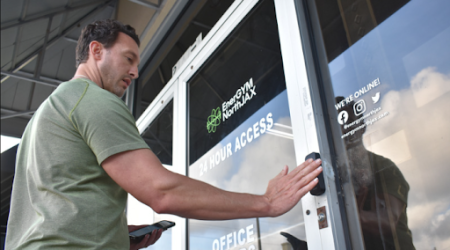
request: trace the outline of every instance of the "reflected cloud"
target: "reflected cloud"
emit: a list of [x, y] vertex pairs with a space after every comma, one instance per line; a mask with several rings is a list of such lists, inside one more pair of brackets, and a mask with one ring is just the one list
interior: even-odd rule
[[[370, 151], [375, 152], [379, 152], [386, 148], [392, 149], [390, 151], [384, 150], [383, 156], [393, 161], [398, 164], [399, 164], [410, 159], [411, 155], [409, 149], [406, 136], [404, 131], [402, 130], [376, 143], [372, 144], [367, 142], [371, 137], [366, 137], [365, 144], [366, 148]], [[390, 147], [395, 144], [397, 146], [394, 148]]]
[[[203, 160], [208, 158], [218, 150], [227, 145], [224, 143], [219, 144], [190, 167], [190, 172], [198, 178], [218, 187], [229, 191], [242, 192], [257, 194], [264, 194], [266, 190], [268, 183], [271, 179], [278, 175], [285, 165], [289, 166], [290, 170], [296, 168], [296, 163], [293, 140], [274, 134], [266, 133], [261, 135], [258, 139], [252, 142], [237, 152], [233, 152], [233, 156], [226, 159], [206, 173], [202, 176], [195, 172]], [[261, 240], [265, 248], [273, 246], [278, 249], [282, 243], [287, 243], [286, 238], [280, 235], [279, 231], [286, 231], [298, 238], [305, 240], [306, 236], [303, 220], [301, 204], [299, 204], [289, 212], [277, 218], [260, 218]], [[222, 236], [253, 223], [255, 227], [255, 236], [256, 234], [256, 220], [252, 219], [238, 220], [215, 222], [208, 222], [191, 220], [190, 225], [191, 236], [202, 236], [196, 240], [197, 244], [201, 244], [200, 242], [207, 239], [212, 243], [215, 237]], [[282, 117], [274, 120], [275, 124], [291, 126], [290, 117]]]
[[[224, 188], [227, 190], [232, 190], [257, 194], [263, 194], [266, 190], [268, 182], [278, 174], [279, 174], [285, 165], [289, 166], [291, 171], [296, 165], [294, 146], [292, 140], [271, 134], [266, 134], [259, 140], [252, 144], [248, 145], [244, 152], [241, 162], [238, 167], [239, 171], [225, 184]], [[288, 118], [282, 118], [275, 122], [282, 124], [286, 124]], [[256, 181], [249, 181], [250, 178]]]
[[415, 75], [411, 81], [411, 88], [418, 108], [438, 98], [444, 94], [450, 91], [450, 74], [446, 75], [435, 71], [437, 69], [433, 67], [429, 67], [422, 70], [416, 75]]
[[[364, 144], [369, 146], [374, 153], [389, 157], [397, 164], [411, 187], [408, 203], [408, 223], [413, 235], [414, 244], [417, 249], [433, 248], [442, 249], [450, 248], [450, 241], [448, 235], [450, 228], [450, 194], [448, 190], [448, 178], [450, 171], [448, 164], [448, 150], [442, 150], [450, 147], [450, 119], [450, 110], [446, 107], [450, 107], [450, 76], [439, 72], [434, 67], [427, 67], [416, 74], [412, 79], [408, 89], [397, 91], [391, 91], [384, 95], [382, 103], [383, 110], [389, 111], [390, 115], [372, 126], [368, 126], [364, 139]], [[407, 151], [412, 157], [391, 156], [399, 150]], [[403, 156], [407, 156], [406, 152]]]

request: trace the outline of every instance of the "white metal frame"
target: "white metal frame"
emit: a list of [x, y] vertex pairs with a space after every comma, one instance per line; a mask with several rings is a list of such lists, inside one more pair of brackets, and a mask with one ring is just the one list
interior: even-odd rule
[[[294, 0], [275, 0], [275, 6], [278, 24], [283, 63], [285, 74], [287, 91], [293, 129], [296, 157], [298, 164], [302, 163], [305, 156], [312, 152], [320, 152], [319, 148], [319, 144], [311, 98], [310, 86], [308, 78], [303, 48]], [[334, 236], [338, 230], [343, 230], [337, 227], [332, 218], [340, 215], [335, 215], [331, 214], [330, 206], [329, 201], [330, 189], [335, 189], [327, 184], [327, 191], [323, 194], [319, 196], [313, 196], [309, 193], [302, 198], [302, 204], [306, 230], [308, 249], [314, 250], [321, 249], [332, 250], [337, 248], [336, 241]], [[328, 220], [328, 227], [319, 230], [317, 208], [325, 206]], [[322, 162], [325, 177], [334, 178], [333, 170], [330, 163]]]

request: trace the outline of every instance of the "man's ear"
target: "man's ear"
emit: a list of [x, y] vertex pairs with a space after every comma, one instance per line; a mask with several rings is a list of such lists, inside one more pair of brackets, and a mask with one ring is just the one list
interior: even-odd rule
[[89, 49], [90, 55], [95, 60], [101, 60], [102, 58], [104, 47], [100, 42], [96, 41], [92, 41], [89, 46], [90, 51]]

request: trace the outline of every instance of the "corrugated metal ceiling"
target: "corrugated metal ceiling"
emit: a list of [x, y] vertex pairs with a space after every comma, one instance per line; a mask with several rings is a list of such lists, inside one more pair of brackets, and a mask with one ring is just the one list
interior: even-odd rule
[[75, 50], [78, 37], [82, 28], [87, 24], [100, 19], [114, 18], [135, 27], [143, 42], [141, 46], [141, 52], [152, 39], [152, 35], [164, 19], [176, 0], [34, 0], [1, 0], [1, 134], [20, 138], [28, 121], [39, 106], [59, 84], [72, 78], [75, 71]]

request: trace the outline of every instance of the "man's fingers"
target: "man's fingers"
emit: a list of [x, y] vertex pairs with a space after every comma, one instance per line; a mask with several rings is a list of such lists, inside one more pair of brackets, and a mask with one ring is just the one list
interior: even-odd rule
[[155, 230], [157, 229], [153, 230], [148, 241], [146, 245], [147, 246], [154, 244], [156, 242], [156, 238], [159, 230]]
[[160, 238], [163, 231], [163, 229], [158, 229], [160, 230], [154, 230], [151, 235], [147, 246], [152, 245]]
[[163, 231], [165, 231], [163, 229], [159, 229], [155, 235], [155, 241], [151, 244], [153, 244], [157, 241], [158, 241], [161, 236]]
[[309, 172], [307, 172], [305, 176], [302, 176], [300, 180], [297, 183], [298, 186], [297, 187], [300, 192], [303, 193], [302, 196], [311, 190], [318, 182], [317, 176], [323, 171], [323, 167], [319, 166]]
[[288, 166], [285, 165], [282, 170], [278, 175], [277, 177], [281, 177], [286, 175], [287, 174], [289, 170]]
[[322, 160], [318, 159], [314, 161], [313, 159], [309, 159], [307, 160], [298, 166], [292, 171], [291, 170], [291, 174], [296, 175], [300, 173], [305, 170], [309, 172], [310, 171], [312, 171], [308, 169], [313, 169], [318, 167], [321, 163], [321, 161]]
[[313, 159], [307, 159], [307, 160], [298, 166], [297, 167], [297, 168], [292, 171], [294, 172], [299, 172], [303, 169], [309, 165], [313, 162]]
[[162, 233], [162, 229], [157, 230], [156, 228], [155, 231], [154, 229], [150, 235], [145, 235], [145, 236], [138, 245], [137, 244], [138, 249], [145, 248], [149, 246], [154, 244], [160, 237]]
[[307, 183], [306, 185], [299, 189], [298, 194], [302, 197], [310, 191], [316, 186], [319, 181], [318, 182], [318, 178], [314, 178], [311, 182]]
[[294, 183], [295, 182], [301, 181], [306, 175], [312, 172], [320, 166], [322, 162], [320, 159], [318, 159], [314, 161], [311, 160], [313, 159], [308, 159], [308, 161], [306, 161], [302, 164], [297, 167], [296, 169], [291, 172]]
[[146, 234], [148, 235], [145, 235], [143, 239], [136, 245], [136, 249], [140, 249], [145, 247], [148, 246], [148, 244], [147, 246], [149, 239], [150, 241], [150, 235]]

